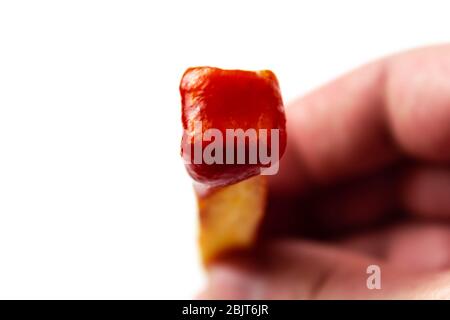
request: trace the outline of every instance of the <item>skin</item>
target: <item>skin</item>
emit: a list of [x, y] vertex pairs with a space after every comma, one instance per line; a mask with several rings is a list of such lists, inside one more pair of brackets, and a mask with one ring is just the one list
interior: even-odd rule
[[[233, 253], [208, 268], [209, 282], [199, 298], [258, 299], [450, 299], [450, 44], [418, 49], [384, 58], [357, 69], [295, 101], [287, 107], [288, 147], [280, 166], [279, 174], [271, 177], [269, 210], [258, 245], [249, 252]], [[366, 285], [368, 265], [378, 264], [381, 269], [381, 290], [369, 290]]]

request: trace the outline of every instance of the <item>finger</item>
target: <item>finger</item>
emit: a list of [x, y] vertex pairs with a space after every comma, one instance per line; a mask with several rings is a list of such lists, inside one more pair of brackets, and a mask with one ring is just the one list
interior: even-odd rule
[[319, 238], [326, 238], [335, 237], [350, 232], [360, 231], [370, 227], [374, 227], [392, 220], [401, 214], [397, 189], [401, 174], [391, 170], [386, 171], [373, 176], [361, 178], [347, 183], [314, 190], [311, 194], [300, 197], [294, 196], [290, 197], [270, 196], [268, 209], [261, 228], [262, 237], [266, 238], [283, 235], [288, 235]]
[[431, 272], [442, 271], [450, 269], [450, 226], [436, 223], [427, 223], [407, 222], [378, 230], [372, 232], [350, 237], [340, 242], [339, 245], [357, 252], [375, 257], [391, 265], [409, 272]]
[[[237, 254], [212, 266], [209, 272], [209, 279], [208, 286], [201, 298], [255, 299], [315, 299], [321, 294], [322, 287], [330, 280], [339, 265], [343, 264], [358, 265], [366, 265], [366, 260], [358, 255], [335, 250], [333, 248], [307, 242], [278, 241], [258, 248], [250, 253]], [[359, 271], [364, 272], [366, 267]]]
[[[427, 299], [450, 298], [448, 290], [450, 283], [450, 273], [445, 272], [432, 275], [428, 274], [407, 273], [401, 270], [382, 264], [378, 261], [346, 251], [312, 243], [298, 242], [279, 242], [268, 247], [261, 253], [257, 259], [247, 257], [242, 261], [230, 260], [212, 268], [208, 285], [201, 298], [219, 299], [223, 298], [234, 299], [403, 299], [420, 298]], [[367, 267], [374, 264], [381, 267], [381, 290], [370, 290], [367, 285]]]
[[355, 182], [341, 186], [332, 187], [316, 196], [308, 203], [308, 220], [310, 223], [310, 229], [318, 234], [327, 237], [339, 236], [344, 233], [359, 231], [374, 227], [391, 220], [401, 215], [397, 193], [397, 187], [399, 175], [390, 172], [359, 180]]
[[428, 271], [432, 272], [442, 270], [449, 270], [450, 266], [450, 230], [447, 226], [428, 224], [411, 224], [413, 225], [402, 226], [391, 232], [390, 240], [391, 244], [387, 248], [386, 259], [390, 264], [410, 272], [415, 271]]
[[[395, 218], [414, 219], [418, 218], [430, 221], [450, 222], [450, 168], [446, 167], [431, 166], [416, 164], [398, 169], [394, 168], [373, 176], [357, 180], [356, 182], [335, 186], [321, 192], [310, 200], [302, 214], [307, 216], [310, 228], [317, 229], [327, 233], [335, 231], [341, 232], [356, 230], [361, 228], [374, 227], [378, 224]], [[299, 212], [294, 215], [298, 216]]]
[[266, 216], [262, 226], [262, 232], [265, 237], [277, 235], [296, 235], [320, 237], [333, 237], [353, 232], [359, 232], [401, 219], [417, 219], [450, 222], [450, 168], [417, 164], [410, 164], [406, 166], [394, 167], [374, 175], [327, 187], [323, 187], [313, 191], [311, 196], [305, 195], [301, 197], [296, 196], [290, 197], [271, 196]]
[[405, 178], [403, 184], [401, 195], [403, 206], [407, 208], [414, 216], [425, 218], [438, 219], [444, 221], [450, 221], [450, 169], [441, 167], [421, 167], [411, 170]]
[[281, 193], [298, 191], [304, 184], [327, 183], [377, 170], [391, 164], [404, 155], [428, 161], [449, 162], [450, 155], [450, 45], [417, 50], [385, 58], [356, 70], [296, 101], [287, 108], [288, 142], [288, 150], [280, 166], [280, 173], [272, 178], [273, 191]]

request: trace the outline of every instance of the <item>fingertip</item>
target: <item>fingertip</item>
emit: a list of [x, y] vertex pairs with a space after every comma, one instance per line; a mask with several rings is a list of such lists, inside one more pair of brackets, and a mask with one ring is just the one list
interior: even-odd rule
[[398, 56], [391, 60], [388, 70], [386, 89], [386, 104], [389, 115], [389, 120], [393, 134], [399, 145], [406, 153], [424, 160], [439, 161], [450, 161], [450, 46], [440, 46], [414, 51], [407, 54]]

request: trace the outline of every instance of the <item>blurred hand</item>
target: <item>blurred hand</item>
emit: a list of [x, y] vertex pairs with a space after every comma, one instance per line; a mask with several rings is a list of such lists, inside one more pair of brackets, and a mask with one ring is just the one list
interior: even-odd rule
[[[272, 177], [268, 213], [262, 227], [262, 234], [258, 246], [250, 252], [236, 253], [212, 266], [209, 271], [209, 283], [200, 298], [261, 299], [283, 298], [290, 299], [371, 299], [450, 298], [450, 137], [450, 45], [416, 50], [381, 59], [352, 72], [296, 101], [287, 107], [288, 131], [288, 149], [281, 163], [279, 174]], [[371, 275], [366, 272], [369, 265], [378, 265], [381, 271], [381, 289], [367, 289], [367, 278]]]

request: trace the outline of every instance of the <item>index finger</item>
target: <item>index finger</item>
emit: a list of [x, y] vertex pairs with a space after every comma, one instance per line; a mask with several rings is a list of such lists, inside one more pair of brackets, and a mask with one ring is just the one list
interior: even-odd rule
[[433, 162], [450, 162], [450, 44], [419, 49], [381, 59], [358, 69], [293, 102], [287, 109], [288, 145], [286, 153], [281, 162], [279, 174], [271, 178], [274, 192], [291, 193], [311, 183], [327, 183], [369, 173], [390, 165], [402, 156], [406, 156]]

